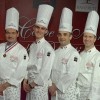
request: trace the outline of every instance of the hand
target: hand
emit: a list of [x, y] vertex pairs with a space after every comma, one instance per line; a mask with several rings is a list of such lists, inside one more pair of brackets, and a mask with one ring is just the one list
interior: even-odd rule
[[11, 86], [7, 81], [6, 83], [0, 84], [0, 93], [4, 91], [7, 87]]
[[31, 90], [31, 89], [28, 83], [28, 80], [24, 79], [23, 84], [23, 88], [25, 92], [30, 92]]
[[49, 87], [49, 93], [52, 95], [50, 96], [55, 96], [56, 94], [56, 92], [57, 88], [55, 84], [53, 82], [52, 86]]
[[0, 93], [2, 93], [5, 89], [4, 85], [2, 84], [0, 84]]
[[30, 83], [30, 87], [33, 88], [38, 85], [33, 81], [34, 82]]

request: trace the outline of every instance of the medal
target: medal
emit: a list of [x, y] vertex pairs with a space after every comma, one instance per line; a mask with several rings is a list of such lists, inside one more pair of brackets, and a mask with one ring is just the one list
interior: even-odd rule
[[5, 53], [3, 54], [3, 58], [4, 57], [8, 56], [5, 54], [8, 52], [19, 43], [17, 42], [13, 43], [15, 44], [11, 44], [7, 49], [7, 45], [6, 43], [5, 49]]
[[4, 54], [3, 57], [6, 57], [6, 54]]

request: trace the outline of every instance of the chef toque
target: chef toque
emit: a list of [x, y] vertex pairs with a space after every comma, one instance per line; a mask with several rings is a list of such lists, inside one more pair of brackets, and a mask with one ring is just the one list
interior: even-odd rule
[[62, 31], [72, 32], [72, 19], [73, 15], [72, 11], [68, 8], [63, 8], [60, 20], [59, 31], [59, 32]]
[[48, 26], [52, 13], [54, 8], [51, 6], [46, 4], [42, 4], [41, 6], [40, 4], [37, 15], [36, 22], [35, 24], [37, 25], [41, 25], [47, 28], [48, 28]]
[[86, 32], [91, 33], [96, 36], [98, 26], [99, 20], [99, 16], [97, 12], [96, 11], [92, 11], [90, 12], [89, 12], [86, 23], [84, 31], [84, 34]]
[[12, 28], [17, 30], [18, 32], [19, 22], [19, 12], [13, 7], [9, 9], [8, 9], [6, 13], [6, 20], [5, 29]]

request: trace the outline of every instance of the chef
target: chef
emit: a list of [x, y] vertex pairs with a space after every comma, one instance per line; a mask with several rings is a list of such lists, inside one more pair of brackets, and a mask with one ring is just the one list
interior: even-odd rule
[[72, 19], [73, 15], [72, 11], [68, 8], [64, 7], [66, 8], [63, 8], [60, 20], [59, 31], [58, 36], [57, 34], [58, 40], [60, 44], [59, 48], [55, 51], [55, 58], [52, 70], [51, 77], [52, 84], [51, 85], [49, 88], [49, 91], [52, 97], [51, 96], [51, 100], [77, 100], [77, 95], [76, 78], [77, 78], [80, 64], [80, 56], [77, 50], [72, 46], [70, 42], [72, 38]]
[[92, 11], [88, 13], [88, 15], [85, 27], [83, 34], [83, 42], [85, 47], [83, 51], [82, 51], [80, 55], [81, 55], [82, 59], [81, 63], [80, 70], [78, 78], [78, 82], [80, 90], [80, 96], [79, 100], [100, 100], [100, 54], [98, 50], [96, 48], [94, 44], [96, 40], [96, 37], [99, 20], [99, 16], [97, 12], [96, 11]]
[[25, 91], [28, 92], [27, 95], [27, 96], [26, 100], [48, 100], [48, 85], [51, 71], [55, 56], [54, 50], [53, 49], [49, 42], [46, 41], [44, 37], [47, 32], [49, 22], [53, 11], [53, 7], [49, 5], [45, 4], [41, 4], [40, 6], [39, 4], [39, 7], [37, 15], [36, 22], [33, 28], [36, 39], [36, 41], [31, 44], [30, 49], [29, 58], [30, 56], [29, 60], [28, 71], [28, 79], [25, 79], [24, 82], [23, 86]]
[[2, 95], [3, 100], [20, 100], [21, 87], [21, 83], [24, 78], [26, 74], [28, 58], [28, 55], [26, 50], [19, 42], [18, 44], [17, 38], [19, 35], [18, 29], [19, 23], [19, 12], [13, 7], [11, 8], [9, 8], [6, 13], [6, 20], [5, 29], [5, 33], [6, 41], [8, 42], [2, 43], [0, 45], [0, 98]]

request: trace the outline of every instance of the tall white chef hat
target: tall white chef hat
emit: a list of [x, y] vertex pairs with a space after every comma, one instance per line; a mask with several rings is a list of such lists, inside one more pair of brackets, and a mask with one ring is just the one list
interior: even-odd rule
[[72, 32], [72, 19], [73, 15], [72, 11], [68, 8], [63, 8], [60, 20], [59, 31], [65, 31]]
[[51, 6], [46, 4], [42, 4], [40, 5], [39, 6], [39, 7], [37, 15], [36, 23], [34, 24], [38, 25], [41, 25], [47, 28], [52, 14], [54, 8]]
[[96, 36], [98, 26], [99, 20], [99, 16], [97, 12], [96, 11], [92, 11], [90, 12], [89, 12], [86, 23], [84, 31], [84, 33], [87, 32], [94, 34]]
[[5, 29], [12, 28], [17, 30], [18, 32], [19, 22], [19, 12], [13, 7], [11, 8], [9, 8], [6, 13], [6, 20]]

